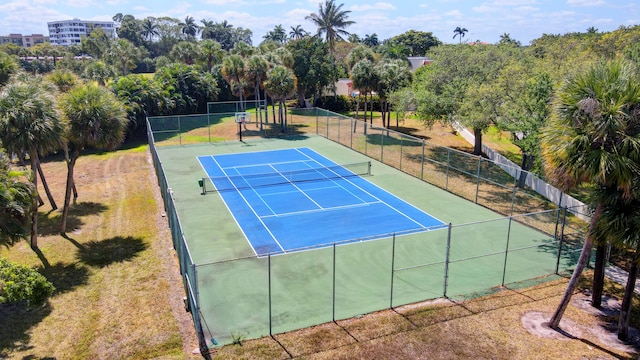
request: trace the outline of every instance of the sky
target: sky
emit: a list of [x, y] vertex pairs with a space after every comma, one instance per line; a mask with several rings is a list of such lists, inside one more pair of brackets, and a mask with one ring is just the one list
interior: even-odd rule
[[[570, 32], [584, 32], [592, 26], [602, 32], [611, 31], [623, 26], [640, 25], [640, 0], [512, 0], [473, 1], [465, 0], [433, 0], [395, 1], [335, 0], [336, 5], [342, 4], [342, 10], [350, 11], [348, 19], [356, 22], [345, 30], [363, 37], [374, 34], [382, 41], [410, 30], [430, 32], [444, 43], [458, 43], [458, 38], [453, 38], [455, 27], [468, 29], [463, 40], [496, 43], [504, 33], [525, 45], [545, 34], [564, 34]], [[116, 13], [130, 14], [137, 18], [168, 16], [182, 20], [191, 15], [200, 25], [200, 20], [205, 19], [220, 22], [224, 20], [236, 27], [249, 28], [253, 33], [253, 45], [258, 45], [263, 39], [263, 35], [278, 25], [282, 25], [288, 34], [292, 27], [300, 25], [307, 31], [315, 33], [316, 27], [304, 17], [319, 10], [320, 0], [84, 0], [0, 0], [0, 35], [15, 33], [29, 34], [36, 33], [48, 35], [47, 22], [77, 18], [84, 20], [109, 21]]]

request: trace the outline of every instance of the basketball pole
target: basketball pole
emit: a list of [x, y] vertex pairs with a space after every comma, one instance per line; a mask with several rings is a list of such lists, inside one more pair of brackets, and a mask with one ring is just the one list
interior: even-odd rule
[[242, 123], [240, 122], [238, 122], [239, 136], [239, 141], [242, 142]]

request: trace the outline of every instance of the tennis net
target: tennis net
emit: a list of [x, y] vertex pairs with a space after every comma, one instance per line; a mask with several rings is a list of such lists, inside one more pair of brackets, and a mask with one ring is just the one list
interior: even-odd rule
[[203, 193], [219, 192], [224, 191], [273, 186], [292, 183], [322, 181], [359, 176], [371, 175], [371, 161], [363, 162], [340, 165], [330, 166], [288, 171], [276, 171], [269, 173], [224, 176], [218, 177], [208, 177], [202, 178], [202, 189]]

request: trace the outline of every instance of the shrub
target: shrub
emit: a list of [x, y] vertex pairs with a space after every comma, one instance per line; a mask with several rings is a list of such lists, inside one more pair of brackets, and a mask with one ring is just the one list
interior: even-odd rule
[[16, 304], [22, 302], [26, 302], [27, 306], [40, 305], [44, 303], [54, 292], [55, 288], [44, 276], [33, 269], [22, 265], [12, 263], [5, 259], [0, 259], [0, 303]]
[[350, 97], [342, 95], [335, 97], [332, 95], [328, 96], [324, 96], [318, 99], [316, 106], [333, 112], [342, 113], [350, 111], [355, 109], [351, 102]]

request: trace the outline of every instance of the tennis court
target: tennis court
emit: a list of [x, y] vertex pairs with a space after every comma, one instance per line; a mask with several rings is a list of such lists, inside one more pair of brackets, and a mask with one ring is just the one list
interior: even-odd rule
[[[362, 153], [316, 134], [276, 139], [258, 139], [177, 146], [176, 140], [156, 149], [150, 140], [174, 243], [196, 329], [209, 346], [231, 343], [236, 337], [256, 338], [440, 297], [459, 299], [488, 293], [506, 285], [513, 287], [523, 282], [544, 280], [572, 267], [579, 252], [569, 251], [575, 244], [561, 242], [568, 234], [564, 211], [559, 208], [506, 217], [457, 195], [469, 188], [464, 176], [450, 166], [430, 167], [429, 160], [412, 146], [407, 146], [398, 162], [406, 169], [424, 169], [417, 176], [410, 172], [402, 172], [364, 153], [376, 150], [382, 155], [381, 146], [374, 147], [372, 139], [360, 133], [365, 127], [344, 124], [354, 144], [366, 143], [368, 150]], [[499, 202], [502, 192], [483, 193], [484, 183], [473, 177], [472, 187], [482, 196]], [[447, 179], [446, 191], [424, 181], [441, 175]], [[384, 160], [393, 159], [395, 142], [385, 139]], [[380, 225], [389, 216], [400, 216], [407, 225], [394, 229], [399, 218]], [[346, 209], [362, 211], [351, 216], [341, 212]], [[319, 225], [334, 213], [341, 214]], [[427, 144], [418, 147], [427, 154]]]
[[366, 180], [362, 175], [370, 174], [370, 162], [365, 162], [341, 166], [308, 148], [293, 148], [248, 153], [199, 156], [199, 161], [215, 189], [219, 193], [258, 256], [326, 246], [337, 243], [378, 239], [396, 234], [405, 234], [447, 227], [443, 222]]

